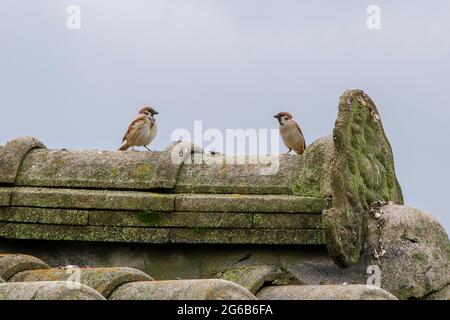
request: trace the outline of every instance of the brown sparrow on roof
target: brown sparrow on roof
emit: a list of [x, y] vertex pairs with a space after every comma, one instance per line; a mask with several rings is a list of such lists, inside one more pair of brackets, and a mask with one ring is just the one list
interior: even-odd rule
[[136, 147], [143, 146], [150, 151], [150, 149], [146, 146], [149, 145], [156, 136], [157, 130], [156, 120], [154, 119], [154, 115], [159, 114], [152, 108], [147, 106], [142, 108], [136, 118], [132, 121], [127, 130], [122, 140], [123, 144], [118, 150], [124, 151], [131, 147], [131, 148]]
[[288, 154], [293, 150], [299, 155], [303, 154], [306, 147], [306, 145], [304, 137], [300, 127], [296, 121], [295, 121], [290, 113], [286, 112], [281, 112], [274, 116], [274, 117], [278, 119], [279, 125], [280, 134], [282, 138], [284, 143], [289, 150], [287, 153]]

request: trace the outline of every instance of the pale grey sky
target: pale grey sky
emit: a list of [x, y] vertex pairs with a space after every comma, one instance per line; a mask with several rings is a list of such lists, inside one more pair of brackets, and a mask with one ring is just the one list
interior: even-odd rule
[[[380, 110], [385, 129], [394, 151], [397, 172], [407, 204], [430, 212], [450, 231], [447, 187], [450, 180], [449, 122], [450, 104], [447, 98], [450, 82], [450, 2], [446, 0], [424, 1], [354, 0], [350, 1], [246, 0], [58, 0], [2, 0], [0, 4], [0, 145], [17, 136], [30, 135], [38, 138], [51, 148], [116, 149], [129, 122], [142, 104], [151, 104], [161, 113], [158, 117], [159, 132], [152, 148], [161, 149], [168, 145], [172, 131], [180, 127], [192, 130], [194, 120], [202, 120], [205, 128], [277, 128], [272, 115], [279, 111], [290, 111], [299, 120], [308, 142], [332, 133], [339, 97], [346, 89], [361, 88], [373, 98]], [[73, 4], [81, 6], [82, 30], [70, 32], [66, 27], [66, 7]], [[382, 30], [376, 31], [366, 29], [367, 7], [373, 4], [381, 8]]]

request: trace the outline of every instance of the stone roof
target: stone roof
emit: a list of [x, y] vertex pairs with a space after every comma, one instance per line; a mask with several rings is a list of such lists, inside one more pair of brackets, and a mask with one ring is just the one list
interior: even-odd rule
[[[0, 149], [0, 237], [8, 239], [25, 239], [151, 243], [224, 244], [325, 245], [337, 264], [344, 267], [353, 264], [359, 259], [367, 223], [367, 214], [370, 204], [378, 200], [403, 204], [401, 190], [395, 176], [392, 151], [383, 130], [378, 112], [372, 100], [361, 90], [347, 91], [341, 98], [336, 126], [332, 136], [322, 138], [309, 145], [303, 156], [288, 156], [272, 157], [272, 161], [279, 161], [280, 170], [269, 176], [260, 173], [271, 164], [256, 164], [249, 162], [238, 165], [228, 164], [224, 155], [201, 154], [205, 160], [202, 164], [191, 163], [202, 151], [183, 143], [174, 143], [163, 152], [127, 152], [56, 150], [47, 149], [42, 142], [30, 137], [17, 138]], [[173, 161], [173, 154], [180, 154], [181, 162]]]
[[150, 300], [255, 300], [259, 298], [264, 299], [315, 299], [358, 300], [397, 299], [384, 290], [371, 286], [362, 285], [292, 286], [267, 286], [263, 288], [263, 281], [252, 291], [240, 285], [224, 279], [206, 279], [155, 281], [150, 276], [139, 270], [132, 268], [117, 267], [103, 268], [74, 268], [68, 267], [51, 268], [42, 261], [29, 255], [13, 254], [0, 254], [0, 300]]
[[[393, 154], [383, 129], [378, 111], [372, 100], [360, 89], [344, 92], [339, 102], [338, 115], [332, 135], [315, 140], [301, 156], [272, 156], [255, 163], [251, 157], [229, 157], [218, 154], [207, 154], [191, 143], [175, 142], [161, 152], [120, 152], [47, 149], [43, 143], [32, 137], [18, 138], [0, 147], [0, 299], [355, 299], [450, 299], [450, 243], [443, 227], [428, 213], [404, 206], [402, 192], [395, 175]], [[266, 174], [273, 163], [280, 166], [278, 171]], [[383, 288], [365, 285], [369, 279]], [[240, 165], [229, 164], [230, 159]]]

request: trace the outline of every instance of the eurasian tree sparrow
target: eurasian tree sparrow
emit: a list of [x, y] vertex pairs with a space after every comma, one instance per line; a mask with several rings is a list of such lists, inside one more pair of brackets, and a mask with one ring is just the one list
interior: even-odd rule
[[157, 130], [156, 120], [154, 119], [154, 115], [159, 114], [152, 108], [147, 106], [142, 108], [136, 118], [132, 121], [127, 130], [122, 140], [123, 144], [118, 150], [124, 151], [131, 147], [131, 148], [136, 147], [143, 146], [150, 151], [150, 149], [146, 146], [149, 145], [156, 136]]
[[306, 145], [304, 137], [300, 127], [296, 121], [295, 121], [290, 113], [286, 112], [281, 112], [274, 116], [274, 117], [278, 119], [279, 125], [280, 134], [282, 138], [284, 143], [289, 150], [287, 153], [288, 154], [293, 150], [299, 155], [303, 154], [306, 147]]

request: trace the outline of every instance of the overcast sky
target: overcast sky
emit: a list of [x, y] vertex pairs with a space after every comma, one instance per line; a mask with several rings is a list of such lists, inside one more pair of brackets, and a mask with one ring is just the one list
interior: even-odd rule
[[[299, 122], [308, 142], [332, 133], [339, 97], [348, 88], [361, 88], [373, 98], [378, 107], [395, 155], [397, 173], [407, 204], [430, 212], [450, 231], [448, 189], [450, 178], [449, 124], [450, 110], [450, 4], [449, 0], [419, 1], [362, 1], [234, 0], [118, 0], [2, 0], [0, 4], [0, 145], [18, 136], [30, 135], [40, 139], [50, 148], [71, 148], [113, 150], [119, 147], [123, 133], [141, 105], [152, 104], [161, 114], [157, 116], [159, 131], [152, 148], [160, 150], [168, 146], [173, 129], [182, 128], [192, 130], [194, 120], [202, 120], [204, 128], [277, 128], [276, 120], [271, 116], [280, 111], [290, 111]], [[366, 25], [368, 5], [381, 7], [381, 30], [369, 30]], [[78, 5], [81, 9], [81, 30], [67, 30], [68, 5]]]

